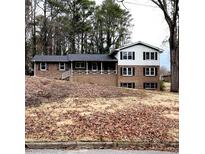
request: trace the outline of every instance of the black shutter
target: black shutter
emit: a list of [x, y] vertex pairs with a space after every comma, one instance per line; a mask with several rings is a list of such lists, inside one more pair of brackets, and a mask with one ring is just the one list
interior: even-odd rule
[[133, 52], [133, 60], [135, 60], [135, 52]]
[[143, 87], [145, 90], [145, 83], [143, 83]]
[[135, 88], [135, 83], [133, 83], [133, 88]]
[[60, 63], [57, 63], [57, 70], [59, 70]]
[[158, 69], [159, 68], [155, 67], [155, 76], [159, 75], [158, 74]]
[[155, 60], [157, 60], [157, 52], [155, 52]]
[[120, 52], [120, 58], [122, 61], [122, 52]]
[[40, 64], [42, 63], [37, 63], [38, 70], [40, 70]]
[[132, 70], [133, 68], [133, 76], [135, 76], [135, 68], [133, 66]]
[[122, 67], [120, 67], [120, 74], [122, 77]]
[[145, 77], [145, 68], [143, 68], [143, 74]]
[[48, 67], [49, 67], [47, 62], [46, 64], [45, 62], [46, 68], [48, 71]]
[[143, 52], [143, 60], [145, 60], [145, 52]]
[[156, 84], [156, 90], [158, 87], [158, 83], [154, 83]]

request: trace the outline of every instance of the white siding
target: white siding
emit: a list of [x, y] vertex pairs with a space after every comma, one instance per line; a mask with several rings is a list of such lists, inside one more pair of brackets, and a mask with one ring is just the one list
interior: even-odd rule
[[[134, 46], [120, 50], [116, 55], [115, 57], [118, 59], [118, 65], [152, 65], [150, 66], [155, 65], [160, 65], [160, 53], [157, 51], [151, 48], [141, 45], [136, 45]], [[135, 52], [135, 60], [120, 60], [120, 52], [122, 51], [128, 51]], [[143, 60], [143, 52], [155, 52], [159, 53], [156, 55], [158, 55], [157, 60]]]

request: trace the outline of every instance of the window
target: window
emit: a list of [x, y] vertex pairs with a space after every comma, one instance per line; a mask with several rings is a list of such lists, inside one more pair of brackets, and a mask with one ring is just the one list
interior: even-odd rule
[[43, 62], [41, 63], [40, 64], [40, 70], [42, 71], [46, 71], [47, 69], [47, 63]]
[[85, 68], [85, 62], [76, 62], [75, 64], [75, 68]]
[[145, 69], [145, 76], [155, 76], [156, 72], [155, 74], [155, 67], [148, 67], [146, 68]]
[[144, 83], [144, 89], [157, 89], [157, 83]]
[[121, 54], [121, 58], [119, 59], [124, 60], [134, 60], [135, 58], [135, 52], [124, 52], [124, 51], [119, 54]]
[[127, 52], [122, 52], [123, 56], [123, 60], [126, 59], [127, 59]]
[[132, 55], [133, 57], [132, 52], [128, 52], [128, 59], [133, 59], [133, 58]]
[[135, 68], [127, 67], [123, 67], [122, 70], [122, 75], [125, 76], [133, 76], [133, 69]]
[[61, 63], [63, 62], [59, 63], [59, 70], [61, 71], [65, 71], [65, 63]]
[[98, 70], [98, 66], [97, 63], [92, 63], [92, 69], [93, 71], [97, 71]]
[[150, 53], [148, 52], [146, 52], [146, 60], [150, 59], [149, 58]]
[[122, 87], [131, 88], [135, 88], [135, 83], [133, 82], [129, 83], [120, 83], [121, 88]]
[[156, 59], [154, 57], [154, 52], [151, 52], [151, 60], [152, 60]]
[[158, 52], [143, 52], [143, 60], [157, 60], [157, 55], [158, 57], [157, 53]]

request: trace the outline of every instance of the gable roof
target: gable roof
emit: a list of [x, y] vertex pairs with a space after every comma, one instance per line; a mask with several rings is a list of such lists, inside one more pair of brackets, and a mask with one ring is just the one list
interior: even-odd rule
[[70, 54], [66, 55], [61, 55], [63, 56], [55, 55], [35, 55], [32, 60], [32, 61], [37, 62], [60, 62], [77, 61], [117, 61], [117, 59], [116, 58], [106, 54]]
[[124, 46], [114, 50], [110, 55], [114, 55], [119, 51], [130, 47], [138, 45], [142, 45], [153, 49], [159, 52], [160, 53], [162, 53], [164, 50], [154, 46], [146, 43], [144, 42], [139, 41], [137, 42], [128, 44]]

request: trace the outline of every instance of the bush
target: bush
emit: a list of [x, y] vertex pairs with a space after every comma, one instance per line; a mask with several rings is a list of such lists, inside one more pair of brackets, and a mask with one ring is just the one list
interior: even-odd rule
[[164, 91], [165, 90], [165, 86], [164, 81], [160, 81], [160, 91]]

